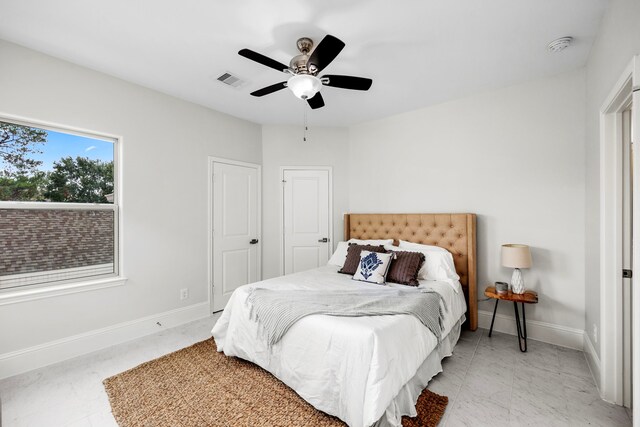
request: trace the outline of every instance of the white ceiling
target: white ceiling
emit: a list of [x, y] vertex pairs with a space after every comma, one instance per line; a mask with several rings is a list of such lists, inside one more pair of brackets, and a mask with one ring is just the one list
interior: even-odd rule
[[[0, 38], [169, 94], [239, 117], [260, 123], [301, 123], [306, 108], [310, 124], [342, 126], [387, 116], [464, 96], [468, 94], [568, 71], [584, 66], [608, 0], [315, 0], [233, 0], [229, 1], [179, 0], [0, 0]], [[313, 111], [286, 89], [259, 99], [251, 96], [250, 91], [287, 79], [285, 75], [239, 56], [237, 50], [247, 47], [287, 64], [296, 53], [295, 40], [306, 35], [318, 43], [326, 33], [345, 41], [346, 47], [324, 73], [370, 77], [375, 81], [368, 93], [326, 87], [321, 90], [327, 106]], [[568, 35], [576, 39], [572, 47], [558, 54], [547, 53], [546, 46], [553, 39]], [[226, 70], [248, 81], [242, 88], [234, 89], [215, 80]]]

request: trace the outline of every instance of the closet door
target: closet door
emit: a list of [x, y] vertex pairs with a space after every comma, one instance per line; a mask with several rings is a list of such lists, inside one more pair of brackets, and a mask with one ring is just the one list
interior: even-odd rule
[[330, 233], [330, 170], [301, 169], [291, 170], [284, 169], [283, 174], [283, 193], [284, 273], [288, 274], [315, 268], [327, 264], [331, 252]]

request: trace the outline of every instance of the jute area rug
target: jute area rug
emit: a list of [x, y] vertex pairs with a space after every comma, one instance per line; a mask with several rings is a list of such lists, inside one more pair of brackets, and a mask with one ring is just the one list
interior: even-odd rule
[[[271, 374], [252, 363], [217, 352], [212, 338], [143, 364], [105, 380], [104, 385], [109, 398], [113, 414], [120, 427], [144, 426], [191, 427], [282, 427], [315, 426], [321, 427], [346, 426], [342, 421], [317, 410]], [[435, 427], [444, 413], [449, 398], [425, 390], [419, 398], [417, 405], [418, 416], [414, 418], [403, 417], [403, 427]]]

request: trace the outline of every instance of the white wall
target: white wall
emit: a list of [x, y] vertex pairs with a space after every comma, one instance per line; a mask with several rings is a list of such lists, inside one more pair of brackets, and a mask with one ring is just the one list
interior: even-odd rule
[[[593, 119], [599, 103], [630, 58], [633, 47], [611, 54], [613, 43], [627, 37], [640, 12], [635, 1], [615, 2], [603, 26], [603, 34], [594, 48], [588, 70], [589, 100], [585, 95], [585, 72], [580, 70], [346, 128], [310, 128], [307, 142], [302, 141], [302, 126], [260, 126], [182, 101], [0, 40], [0, 112], [124, 136], [124, 274], [130, 279], [125, 286], [0, 307], [0, 323], [17, 326], [0, 330], [0, 354], [205, 301], [207, 297], [207, 155], [263, 164], [263, 278], [278, 276], [280, 263], [279, 230], [280, 166], [332, 166], [334, 175], [334, 244], [343, 238], [343, 212], [477, 212], [479, 288], [497, 280], [508, 280], [511, 270], [499, 267], [500, 244], [510, 242], [527, 243], [533, 247], [534, 268], [524, 273], [527, 285], [541, 292], [541, 303], [528, 309], [528, 319], [581, 330], [585, 329], [585, 270], [587, 285], [587, 327], [597, 316], [597, 241], [597, 162], [597, 120]], [[190, 287], [190, 299], [178, 300], [179, 288]], [[512, 317], [511, 306], [503, 304], [501, 312]], [[481, 303], [480, 310], [492, 310], [491, 303]], [[585, 128], [589, 135], [585, 164]]]
[[[487, 283], [499, 280], [509, 281], [512, 270], [500, 267], [500, 245], [506, 243], [523, 243], [532, 246], [533, 268], [524, 272], [526, 285], [540, 292], [540, 303], [527, 309], [527, 318], [580, 330], [584, 329], [584, 181], [585, 83], [583, 70], [561, 75], [482, 94], [360, 125], [350, 128], [349, 166], [350, 170], [349, 210], [360, 212], [472, 212], [478, 214], [478, 247], [479, 299]], [[513, 317], [513, 305], [503, 304], [499, 311]], [[478, 306], [482, 310], [492, 310], [493, 304], [486, 301]]]
[[[0, 306], [0, 354], [127, 321], [206, 301], [208, 296], [207, 267], [207, 156], [216, 156], [252, 162], [261, 163], [261, 131], [260, 126], [140, 87], [0, 40], [0, 112], [123, 136], [123, 192], [124, 274], [130, 279], [124, 286], [10, 305]], [[179, 289], [189, 287], [190, 298], [179, 301]]]
[[585, 173], [586, 187], [586, 262], [586, 330], [594, 344], [596, 352], [600, 355], [599, 337], [594, 336], [594, 324], [600, 332], [600, 276], [599, 205], [600, 201], [599, 194], [599, 164], [600, 160], [599, 143], [599, 119], [600, 109], [607, 96], [634, 55], [640, 54], [640, 2], [636, 0], [613, 0], [603, 20], [596, 40], [592, 48], [586, 70], [587, 101], [586, 112], [586, 169]]
[[282, 184], [280, 174], [280, 166], [333, 166], [333, 221], [334, 227], [332, 239], [333, 246], [338, 241], [343, 240], [343, 215], [348, 209], [348, 132], [346, 128], [310, 127], [307, 136], [307, 142], [303, 141], [303, 124], [299, 126], [281, 126], [265, 125], [262, 129], [263, 176], [263, 278], [271, 278], [280, 275], [280, 207]]

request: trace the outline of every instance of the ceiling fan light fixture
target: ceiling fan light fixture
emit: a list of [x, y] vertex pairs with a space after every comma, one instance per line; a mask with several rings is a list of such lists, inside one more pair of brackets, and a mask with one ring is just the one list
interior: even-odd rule
[[313, 98], [320, 90], [322, 86], [322, 82], [317, 77], [306, 74], [296, 75], [289, 78], [287, 82], [287, 86], [294, 94], [297, 97], [304, 100]]
[[345, 46], [344, 42], [331, 35], [326, 35], [318, 45], [314, 47], [313, 41], [308, 38], [302, 38], [298, 40], [297, 46], [301, 54], [294, 57], [288, 66], [254, 51], [245, 48], [238, 51], [239, 55], [280, 72], [290, 74], [287, 81], [276, 83], [251, 92], [250, 96], [261, 97], [276, 92], [288, 87], [297, 98], [307, 101], [310, 108], [314, 110], [325, 106], [323, 96], [319, 92], [323, 86], [362, 91], [368, 90], [372, 84], [372, 80], [367, 78], [342, 75], [325, 75], [320, 78], [316, 76], [334, 60]]

